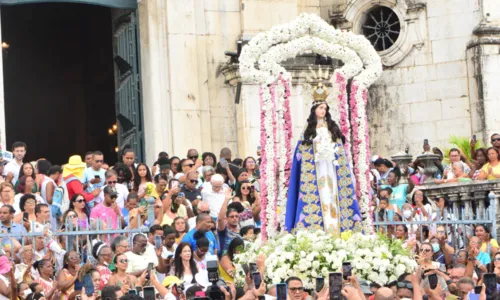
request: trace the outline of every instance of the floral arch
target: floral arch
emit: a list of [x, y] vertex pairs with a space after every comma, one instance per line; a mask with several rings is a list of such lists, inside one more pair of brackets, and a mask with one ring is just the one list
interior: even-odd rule
[[[286, 208], [286, 199], [292, 158], [291, 137], [290, 96], [291, 74], [279, 64], [285, 60], [310, 51], [341, 60], [344, 64], [341, 68], [335, 70], [330, 80], [332, 84], [339, 92], [338, 96], [340, 117], [339, 126], [346, 139], [345, 150], [353, 166], [356, 183], [356, 191], [363, 216], [365, 232], [372, 232], [372, 221], [369, 212], [370, 195], [369, 172], [369, 141], [366, 108], [368, 87], [377, 80], [382, 71], [382, 67], [380, 57], [367, 39], [363, 36], [336, 29], [316, 15], [303, 13], [295, 21], [273, 27], [270, 31], [257, 34], [242, 50], [240, 58], [240, 74], [244, 81], [260, 85], [262, 161], [261, 165], [262, 183], [261, 191], [262, 207], [261, 217], [263, 238], [277, 236], [279, 226], [283, 227]], [[352, 78], [350, 104], [347, 95], [347, 81]]]

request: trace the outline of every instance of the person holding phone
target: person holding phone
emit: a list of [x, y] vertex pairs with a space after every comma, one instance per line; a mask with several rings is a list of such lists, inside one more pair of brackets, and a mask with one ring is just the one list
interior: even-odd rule
[[129, 289], [134, 289], [138, 286], [144, 286], [145, 281], [146, 283], [147, 270], [144, 270], [141, 274], [139, 278], [133, 275], [126, 273], [129, 266], [129, 260], [125, 254], [121, 254], [114, 257], [113, 263], [116, 267], [116, 271], [110, 278], [108, 282], [108, 286], [112, 286], [115, 285], [121, 287], [122, 294], [127, 294]]
[[103, 187], [105, 182], [105, 170], [101, 167], [104, 163], [104, 157], [103, 153], [99, 151], [96, 151], [91, 154], [90, 166], [85, 169], [82, 182], [83, 182], [86, 192], [91, 193], [94, 189]]
[[406, 202], [406, 197], [408, 193], [411, 193], [414, 187], [413, 181], [410, 180], [408, 184], [400, 184], [401, 176], [401, 170], [397, 167], [389, 171], [387, 178], [387, 185], [380, 186], [381, 189], [384, 189], [388, 187], [392, 189], [391, 197], [389, 198], [390, 204], [397, 206], [399, 211], [403, 208], [402, 207]]

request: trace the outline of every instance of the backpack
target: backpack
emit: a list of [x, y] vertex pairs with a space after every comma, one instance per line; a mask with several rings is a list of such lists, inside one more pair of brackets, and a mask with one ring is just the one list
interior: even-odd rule
[[52, 200], [51, 211], [52, 217], [58, 220], [69, 208], [70, 203], [68, 190], [67, 189], [67, 184], [75, 180], [79, 180], [73, 176], [65, 180], [63, 180], [62, 184], [55, 188]]

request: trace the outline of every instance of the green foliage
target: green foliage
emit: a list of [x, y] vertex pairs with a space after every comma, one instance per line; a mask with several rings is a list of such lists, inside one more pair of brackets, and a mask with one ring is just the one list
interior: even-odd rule
[[[472, 159], [471, 151], [470, 142], [471, 139], [468, 137], [464, 137], [452, 135], [451, 137], [450, 135], [448, 142], [452, 145], [450, 148], [446, 148], [442, 151], [444, 151], [444, 162], [448, 164], [449, 164], [449, 151], [451, 148], [455, 148], [460, 149], [465, 156], [470, 160]], [[475, 149], [477, 149], [483, 147], [482, 143], [478, 140], [476, 143]]]

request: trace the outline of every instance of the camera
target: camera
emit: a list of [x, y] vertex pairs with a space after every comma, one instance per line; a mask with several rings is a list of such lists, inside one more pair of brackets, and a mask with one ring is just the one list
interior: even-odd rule
[[212, 300], [224, 300], [226, 295], [221, 291], [220, 287], [224, 287], [230, 294], [231, 292], [224, 280], [220, 279], [218, 268], [218, 264], [216, 260], [208, 260], [207, 265], [208, 279], [211, 285], [207, 287], [206, 291], [206, 295]]

